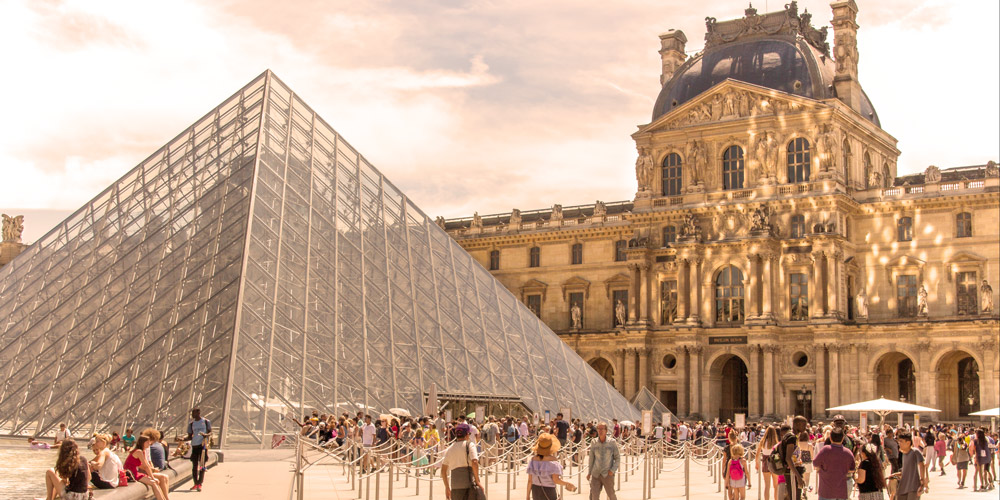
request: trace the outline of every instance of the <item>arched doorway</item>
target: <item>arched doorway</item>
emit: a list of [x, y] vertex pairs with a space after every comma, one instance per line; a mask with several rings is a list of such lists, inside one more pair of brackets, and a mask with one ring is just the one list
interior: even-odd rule
[[979, 365], [970, 354], [963, 351], [955, 351], [946, 355], [939, 361], [936, 369], [937, 385], [937, 406], [941, 411], [939, 418], [943, 420], [954, 420], [966, 417], [970, 414], [981, 409], [980, 392]]
[[747, 367], [743, 360], [737, 356], [733, 355], [725, 359], [721, 359], [714, 364], [721, 365], [719, 379], [718, 392], [713, 392], [716, 396], [709, 396], [718, 402], [718, 415], [721, 422], [728, 420], [735, 420], [735, 414], [740, 413], [746, 414], [748, 410], [749, 396], [748, 371]]
[[598, 357], [589, 362], [590, 366], [603, 378], [611, 385], [614, 386], [614, 370], [611, 363], [606, 358]]
[[905, 401], [911, 403], [915, 403], [916, 391], [916, 380], [914, 364], [910, 358], [900, 352], [892, 352], [884, 355], [879, 361], [875, 368], [876, 380], [876, 396]]

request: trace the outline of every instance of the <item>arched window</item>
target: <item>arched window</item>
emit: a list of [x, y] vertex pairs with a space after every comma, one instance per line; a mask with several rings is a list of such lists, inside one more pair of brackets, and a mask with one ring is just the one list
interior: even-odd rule
[[664, 196], [676, 196], [681, 194], [682, 186], [682, 172], [681, 157], [675, 153], [671, 153], [664, 158], [662, 172], [662, 191]]
[[797, 215], [793, 215], [791, 219], [791, 227], [790, 238], [802, 238], [805, 236], [806, 228], [805, 222], [804, 215], [799, 214]]
[[971, 213], [963, 212], [956, 215], [956, 236], [959, 238], [968, 237], [972, 237], [972, 218]]
[[616, 240], [615, 243], [615, 261], [620, 262], [624, 262], [626, 259], [627, 240]]
[[664, 247], [668, 246], [676, 241], [676, 227], [672, 225], [669, 225], [664, 227], [662, 231], [663, 245]]
[[811, 155], [809, 142], [804, 138], [796, 138], [788, 143], [787, 148], [787, 165], [788, 183], [808, 182], [810, 178]]
[[721, 271], [716, 278], [715, 283], [716, 321], [717, 325], [727, 325], [742, 324], [744, 317], [744, 298], [743, 275], [740, 269], [734, 266], [729, 266]]
[[582, 243], [577, 243], [572, 245], [571, 252], [571, 264], [575, 265], [582, 264], [583, 256], [582, 247]]
[[907, 241], [911, 241], [913, 237], [912, 218], [910, 217], [901, 217], [898, 221], [897, 225], [898, 227], [898, 241], [902, 242]]
[[489, 258], [489, 270], [494, 271], [499, 270], [500, 266], [500, 250], [491, 250]]
[[883, 163], [882, 172], [881, 178], [882, 176], [883, 187], [888, 188], [892, 187], [892, 180], [889, 167], [887, 163]]
[[531, 248], [529, 252], [529, 267], [540, 267], [540, 248], [536, 246]]
[[845, 181], [848, 186], [851, 186], [851, 182], [852, 176], [851, 177], [850, 159], [851, 153], [849, 144], [848, 140], [844, 139], [842, 146], [842, 161], [845, 174]]
[[741, 147], [733, 145], [726, 149], [723, 156], [723, 186], [724, 190], [742, 189], [744, 185], [744, 153]]

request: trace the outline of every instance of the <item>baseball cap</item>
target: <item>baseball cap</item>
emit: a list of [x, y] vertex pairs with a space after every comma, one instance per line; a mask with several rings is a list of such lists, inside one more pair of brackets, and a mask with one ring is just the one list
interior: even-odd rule
[[453, 430], [454, 435], [457, 437], [464, 437], [470, 432], [470, 427], [466, 424], [458, 424]]

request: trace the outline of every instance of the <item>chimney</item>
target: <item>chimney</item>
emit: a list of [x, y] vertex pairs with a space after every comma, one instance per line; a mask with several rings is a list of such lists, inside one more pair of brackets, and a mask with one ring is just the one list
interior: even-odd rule
[[862, 91], [858, 79], [858, 65], [857, 34], [858, 26], [856, 22], [858, 7], [854, 0], [846, 0], [832, 3], [831, 7], [833, 14], [832, 24], [834, 28], [834, 52], [836, 67], [834, 86], [838, 98], [857, 112], [861, 112]]
[[661, 42], [661, 48], [659, 52], [662, 62], [662, 70], [660, 81], [662, 86], [671, 79], [674, 73], [686, 60], [685, 50], [685, 46], [687, 39], [685, 35], [682, 31], [672, 29], [667, 32], [659, 35]]

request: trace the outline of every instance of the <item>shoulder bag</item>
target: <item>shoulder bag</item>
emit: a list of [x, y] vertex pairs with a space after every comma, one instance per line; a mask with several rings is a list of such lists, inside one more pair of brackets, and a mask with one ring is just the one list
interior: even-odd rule
[[[471, 445], [467, 441], [466, 448], [467, 461], [470, 478], [470, 489], [472, 493], [472, 500], [486, 500], [486, 495], [484, 489], [480, 486], [476, 480], [473, 470], [471, 466], [470, 453], [469, 449]], [[468, 498], [462, 500], [471, 500]]]

